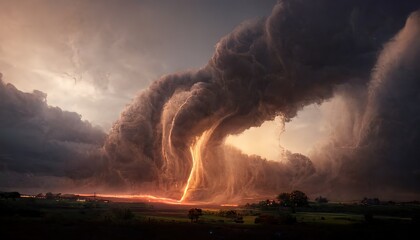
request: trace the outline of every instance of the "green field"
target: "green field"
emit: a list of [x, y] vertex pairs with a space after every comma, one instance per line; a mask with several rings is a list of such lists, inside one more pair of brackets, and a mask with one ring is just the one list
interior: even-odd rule
[[[287, 209], [259, 209], [203, 207], [203, 214], [197, 222], [191, 222], [187, 215], [190, 206], [142, 203], [98, 202], [78, 202], [70, 200], [22, 199], [0, 199], [0, 230], [2, 239], [49, 239], [54, 236], [60, 239], [74, 239], [83, 237], [90, 239], [338, 239], [361, 239], [367, 236], [371, 239], [381, 239], [393, 237], [397, 239], [401, 239], [416, 233], [419, 226], [418, 218], [420, 211], [419, 205], [365, 206], [350, 204], [329, 204], [319, 205], [313, 204], [309, 207], [299, 208], [293, 213]], [[235, 217], [225, 215], [227, 211], [234, 211], [237, 215], [242, 217], [243, 223], [235, 223]], [[366, 213], [370, 214], [371, 218], [366, 218]], [[254, 223], [259, 219], [260, 223]]]

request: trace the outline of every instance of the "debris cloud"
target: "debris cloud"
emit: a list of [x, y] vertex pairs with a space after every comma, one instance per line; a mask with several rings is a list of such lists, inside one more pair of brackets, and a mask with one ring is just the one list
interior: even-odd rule
[[[280, 115], [286, 121], [292, 119], [305, 105], [319, 103], [334, 96], [336, 90], [341, 84], [357, 85], [369, 83], [370, 75], [383, 44], [390, 40], [403, 26], [408, 14], [418, 8], [414, 3], [397, 4], [390, 0], [380, 4], [374, 1], [348, 1], [340, 2], [329, 0], [318, 1], [284, 0], [277, 3], [271, 15], [264, 19], [245, 22], [217, 43], [215, 53], [206, 66], [198, 70], [165, 76], [143, 91], [124, 111], [110, 133], [105, 146], [110, 158], [110, 167], [124, 183], [130, 181], [152, 183], [153, 188], [168, 196], [185, 200], [195, 200], [212, 199], [222, 201], [249, 194], [258, 194], [269, 179], [277, 184], [270, 190], [277, 191], [280, 185], [287, 187], [294, 186], [315, 172], [312, 161], [301, 155], [288, 154], [285, 158], [287, 163], [277, 163], [245, 156], [231, 155], [223, 140], [230, 134], [237, 134], [253, 126], [257, 126]], [[303, 172], [288, 178], [293, 168]], [[387, 16], [387, 22], [382, 21], [382, 16]]]

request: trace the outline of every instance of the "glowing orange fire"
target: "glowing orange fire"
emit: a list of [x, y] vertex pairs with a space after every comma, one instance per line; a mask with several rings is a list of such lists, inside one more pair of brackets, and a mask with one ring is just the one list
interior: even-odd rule
[[162, 197], [146, 194], [94, 194], [96, 195], [88, 194], [77, 194], [78, 196], [85, 197], [91, 197], [106, 198], [129, 199], [135, 201], [144, 201], [156, 203], [161, 203], [175, 205], [208, 205], [212, 203], [206, 202], [197, 202], [199, 201], [191, 202], [182, 202], [179, 200], [170, 198]]
[[236, 204], [222, 204], [219, 206], [226, 207], [237, 207], [240, 205]]
[[214, 127], [209, 130], [205, 131], [201, 136], [197, 138], [195, 142], [190, 147], [190, 151], [192, 158], [192, 166], [190, 174], [183, 192], [183, 194], [180, 200], [178, 201], [183, 202], [189, 195], [189, 190], [192, 189], [197, 186], [197, 184], [201, 181], [203, 181], [204, 176], [204, 172], [202, 160], [202, 151], [204, 150], [205, 146], [205, 145], [211, 136], [213, 131], [214, 131], [215, 127]]
[[186, 185], [184, 189], [183, 194], [179, 202], [184, 202], [190, 195], [190, 191], [199, 187], [204, 183], [205, 179], [205, 170], [203, 164], [203, 154], [205, 150], [206, 146], [212, 135], [215, 130], [223, 120], [230, 116], [232, 113], [221, 118], [216, 122], [207, 130], [203, 132], [201, 136], [197, 137], [193, 143], [190, 147], [190, 151], [192, 159], [192, 167]]
[[[153, 202], [157, 202], [169, 204], [181, 204], [179, 200], [168, 198], [144, 194], [95, 194], [96, 197], [103, 198], [115, 198], [126, 199], [141, 200], [145, 200]], [[91, 194], [78, 194], [79, 196], [88, 197], [93, 197], [93, 195]]]

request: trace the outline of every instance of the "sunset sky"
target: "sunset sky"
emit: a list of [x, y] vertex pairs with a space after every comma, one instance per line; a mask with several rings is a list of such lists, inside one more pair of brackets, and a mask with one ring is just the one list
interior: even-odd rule
[[420, 55], [418, 2], [400, 2], [392, 0], [313, 1], [309, 0], [160, 0], [22, 0], [16, 1], [0, 0], [0, 188], [51, 189], [100, 186], [108, 193], [118, 190], [140, 194], [153, 194], [174, 199], [225, 201], [266, 194], [282, 189], [291, 190], [298, 187], [313, 193], [333, 194], [341, 199], [375, 190], [384, 196], [401, 188], [401, 198], [418, 195], [419, 166], [417, 145], [420, 140], [418, 99], [418, 62]]
[[[116, 1], [64, 1], [47, 0], [33, 1], [29, 0], [11, 1], [0, 1], [2, 12], [0, 16], [0, 70], [3, 74], [4, 81], [14, 84], [20, 90], [30, 92], [35, 89], [47, 93], [48, 104], [81, 114], [82, 118], [100, 126], [107, 131], [123, 109], [137, 93], [144, 89], [154, 80], [165, 74], [199, 68], [205, 65], [213, 53], [215, 44], [241, 22], [269, 15], [276, 0], [260, 0], [204, 1], [182, 0], [174, 4], [171, 0], [157, 1], [140, 0]], [[330, 108], [311, 105], [286, 127], [285, 132], [279, 138], [282, 126], [279, 121], [265, 123], [261, 129], [248, 131], [240, 138], [230, 138], [228, 142], [242, 149], [248, 154], [258, 154], [276, 161], [280, 152], [279, 144], [290, 150], [308, 153], [312, 146], [322, 137], [328, 133], [328, 123], [321, 122]], [[256, 136], [260, 140], [257, 145], [253, 140]], [[302, 141], [302, 133], [306, 136]]]
[[177, 5], [170, 1], [104, 1], [57, 1], [53, 0], [29, 1], [0, 1], [2, 11], [0, 28], [1, 38], [1, 59], [0, 66], [5, 81], [12, 83], [19, 89], [30, 92], [37, 89], [47, 93], [49, 104], [82, 114], [83, 118], [102, 126], [107, 130], [123, 108], [136, 94], [162, 75], [185, 70], [199, 68], [205, 65], [214, 52], [214, 47], [218, 40], [243, 21], [251, 18], [262, 17], [269, 14], [275, 1], [191, 1], [177, 1]]

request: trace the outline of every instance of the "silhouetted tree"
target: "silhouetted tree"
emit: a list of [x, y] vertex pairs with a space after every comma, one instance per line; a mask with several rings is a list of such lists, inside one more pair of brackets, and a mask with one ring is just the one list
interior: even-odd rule
[[54, 198], [54, 194], [50, 192], [48, 192], [45, 194], [45, 198], [48, 199], [53, 199]]
[[308, 204], [308, 198], [305, 193], [304, 193], [300, 191], [296, 190], [289, 193], [282, 193], [277, 196], [278, 201], [279, 199], [279, 204], [284, 207], [291, 207], [292, 211], [295, 212], [295, 207], [300, 207], [307, 206]]
[[45, 198], [45, 195], [42, 193], [37, 194], [35, 197], [38, 198]]
[[290, 198], [290, 194], [285, 192], [280, 194], [277, 197], [278, 201], [279, 199], [279, 204], [284, 207], [290, 207], [291, 205]]
[[202, 209], [197, 208], [193, 208], [189, 210], [188, 215], [188, 216], [191, 220], [192, 223], [194, 219], [197, 222], [199, 218], [202, 214]]
[[304, 193], [300, 191], [296, 190], [290, 193], [290, 201], [292, 205], [292, 206], [297, 207], [301, 207], [308, 206], [308, 198], [305, 193]]

